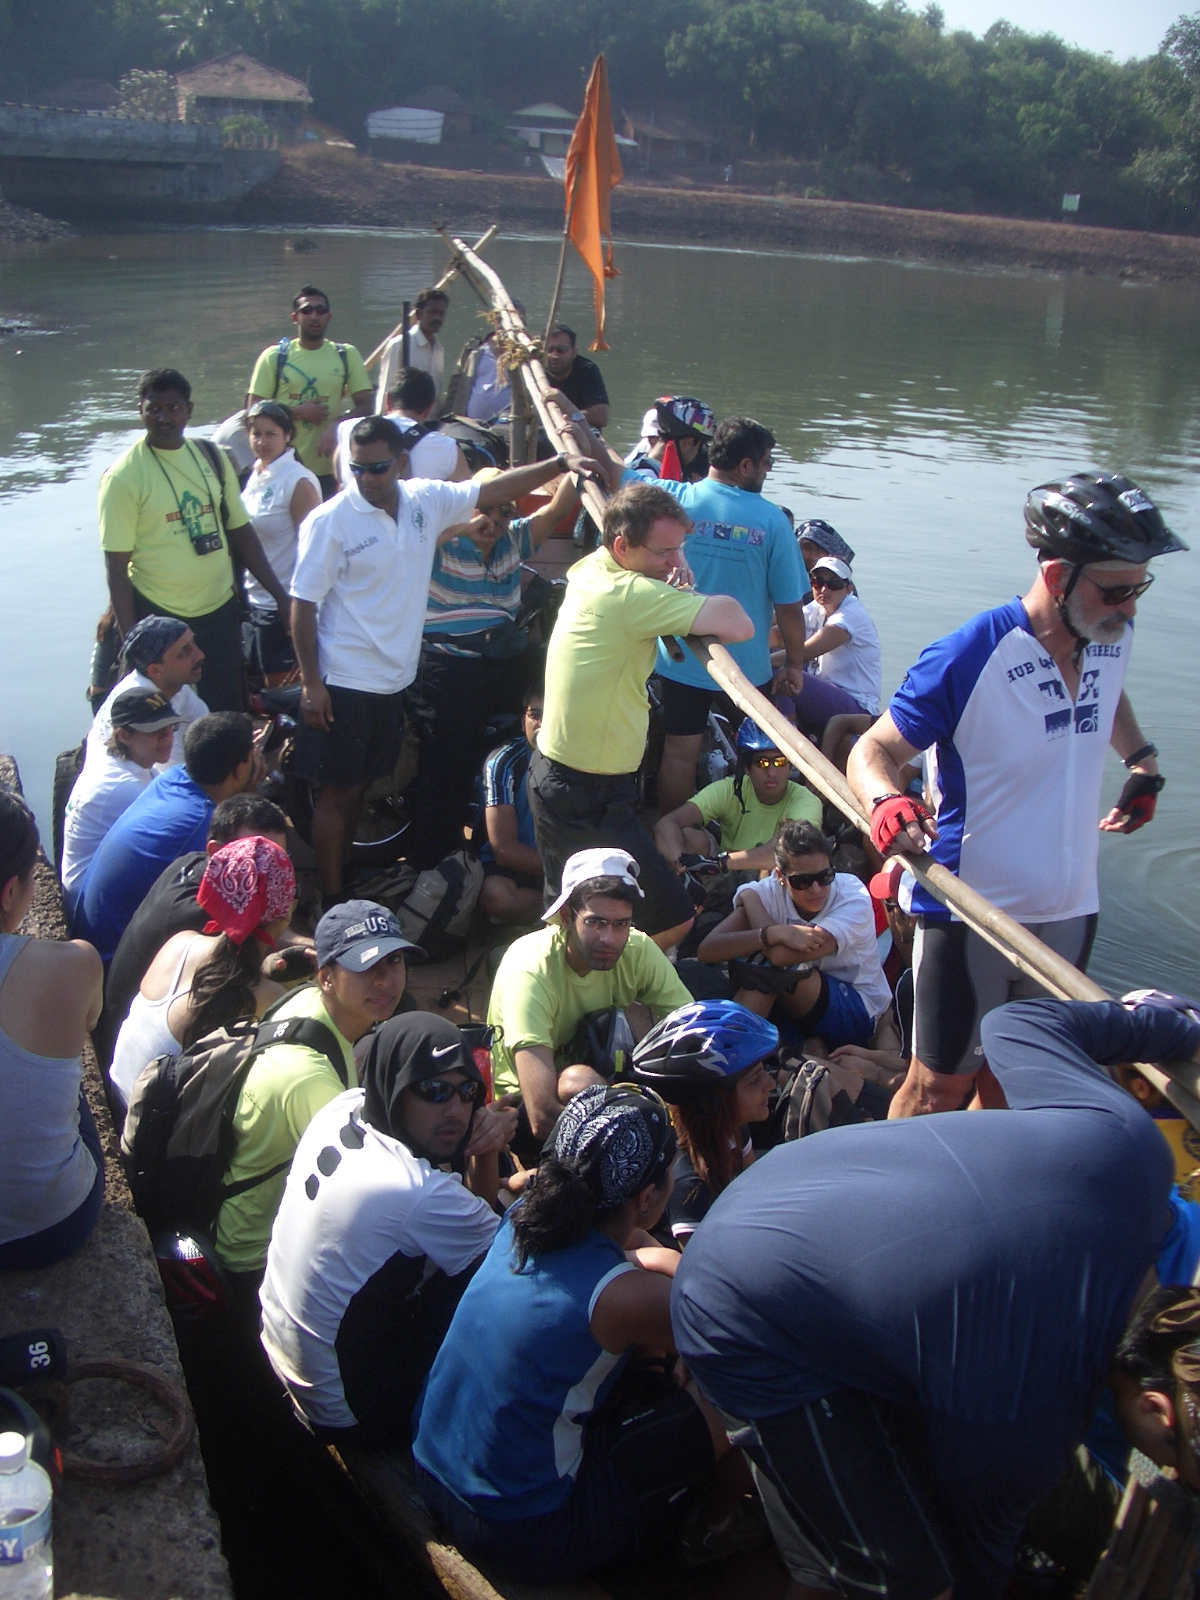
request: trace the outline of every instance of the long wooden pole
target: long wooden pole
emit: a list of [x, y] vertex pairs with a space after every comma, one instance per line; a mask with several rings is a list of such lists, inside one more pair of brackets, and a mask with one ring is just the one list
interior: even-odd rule
[[[1020, 970], [1041, 984], [1053, 996], [1063, 1000], [1098, 1001], [1112, 998], [1102, 988], [948, 870], [926, 856], [901, 858], [927, 890]], [[686, 641], [717, 683], [752, 720], [769, 733], [814, 787], [862, 831], [869, 834], [869, 821], [842, 773], [750, 683], [726, 649], [715, 641], [692, 638]], [[546, 396], [552, 387], [537, 354], [537, 350], [498, 275], [457, 238], [453, 240], [466, 265], [488, 285], [502, 330], [531, 356], [525, 367], [529, 390], [550, 439], [562, 449], [572, 446], [568, 415]], [[1162, 1068], [1138, 1062], [1138, 1068], [1196, 1128], [1200, 1129], [1200, 1065], [1174, 1061]], [[602, 524], [607, 495], [590, 481], [582, 486], [582, 496], [598, 526]]]
[[[406, 327], [404, 318], [366, 358], [365, 365], [368, 369], [378, 361], [390, 340], [403, 333]], [[437, 282], [435, 288], [443, 291], [455, 280], [461, 269], [460, 264], [456, 261], [452, 261], [451, 265]], [[476, 242], [475, 250], [483, 249], [490, 243], [497, 231], [497, 227], [493, 226]]]
[[545, 331], [542, 343], [544, 348], [557, 319], [559, 305], [564, 279], [570, 231], [575, 202], [575, 193], [572, 192], [566, 217], [564, 224], [556, 279]]

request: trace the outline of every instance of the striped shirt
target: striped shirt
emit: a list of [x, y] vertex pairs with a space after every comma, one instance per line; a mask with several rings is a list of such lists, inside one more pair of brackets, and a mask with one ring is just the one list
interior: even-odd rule
[[424, 627], [425, 634], [468, 634], [481, 632], [517, 615], [521, 597], [521, 563], [533, 554], [530, 517], [512, 520], [508, 532], [499, 538], [485, 561], [476, 545], [463, 535], [439, 546], [432, 570]]
[[[483, 803], [485, 807], [512, 806], [516, 813], [518, 842], [536, 849], [536, 840], [526, 792], [526, 777], [532, 751], [522, 735], [489, 754], [483, 770]], [[495, 860], [490, 842], [485, 841], [479, 852], [480, 859], [486, 862]]]

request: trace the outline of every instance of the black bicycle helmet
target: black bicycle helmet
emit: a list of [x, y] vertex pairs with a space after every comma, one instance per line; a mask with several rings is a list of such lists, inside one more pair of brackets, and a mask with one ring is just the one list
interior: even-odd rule
[[1122, 475], [1077, 473], [1060, 482], [1042, 485], [1030, 491], [1025, 505], [1026, 539], [1046, 559], [1062, 559], [1076, 566], [1109, 560], [1141, 565], [1158, 556], [1189, 548], [1167, 528], [1157, 508], [1140, 488]]
[[609, 1080], [627, 1073], [634, 1046], [634, 1036], [624, 1010], [616, 1006], [586, 1014], [579, 1022], [568, 1046], [569, 1065], [584, 1064]]
[[655, 1089], [665, 1101], [674, 1102], [692, 1099], [729, 1081], [777, 1050], [779, 1039], [778, 1029], [766, 1019], [730, 1000], [695, 1001], [676, 1010], [657, 1024], [634, 1049], [633, 1057], [635, 1081]]

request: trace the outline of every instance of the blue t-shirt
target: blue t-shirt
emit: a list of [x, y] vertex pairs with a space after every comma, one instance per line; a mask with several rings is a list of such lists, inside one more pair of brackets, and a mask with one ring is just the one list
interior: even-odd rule
[[[706, 478], [695, 484], [658, 478], [654, 485], [675, 496], [695, 524], [683, 551], [693, 572], [697, 591], [707, 595], [728, 594], [738, 601], [754, 623], [754, 638], [728, 647], [734, 659], [753, 685], [764, 685], [771, 677], [769, 638], [774, 605], [799, 602], [807, 586], [796, 539], [782, 511], [762, 496]], [[673, 663], [659, 644], [655, 669], [662, 677], [715, 691], [714, 681], [688, 651], [683, 662]], [[622, 483], [642, 481], [637, 473], [625, 472]]]
[[[494, 751], [488, 756], [483, 773], [483, 807], [513, 806], [516, 814], [518, 842], [531, 848], [536, 848], [536, 839], [527, 796], [526, 781], [531, 751], [523, 735]], [[490, 842], [485, 840], [479, 851], [480, 860], [487, 862], [495, 860]]]
[[533, 552], [530, 517], [513, 519], [507, 532], [498, 539], [485, 560], [477, 545], [464, 535], [439, 545], [433, 563], [424, 624], [424, 634], [467, 634], [485, 631], [505, 618], [515, 619], [521, 603], [521, 565]]
[[596, 1229], [576, 1246], [551, 1252], [516, 1270], [509, 1219], [504, 1220], [485, 1259], [459, 1303], [419, 1404], [413, 1455], [421, 1465], [482, 1518], [491, 1521], [514, 1521], [555, 1511], [568, 1499], [583, 1457], [584, 1425], [610, 1392], [626, 1358], [603, 1350], [590, 1330], [590, 1316], [598, 1296], [615, 1276], [635, 1268], [610, 1236]]
[[1170, 1059], [1195, 1050], [1200, 1029], [1175, 1011], [1037, 1000], [1002, 1006], [983, 1019], [983, 1050], [1012, 1108], [841, 1127], [770, 1151], [720, 1196], [687, 1247], [672, 1287], [672, 1318], [679, 1352], [709, 1398], [736, 1417], [760, 1418], [783, 1414], [841, 1387], [924, 1412], [939, 1482], [985, 1482], [1017, 1509], [1053, 1483], [1084, 1436], [1139, 1283], [1171, 1227], [1172, 1156], [1150, 1116], [1094, 1063]]
[[173, 767], [154, 780], [121, 816], [99, 846], [84, 877], [73, 928], [74, 935], [92, 942], [106, 962], [111, 959], [123, 934], [146, 895], [166, 866], [185, 854], [204, 849], [214, 805], [203, 789], [190, 777], [184, 766]]

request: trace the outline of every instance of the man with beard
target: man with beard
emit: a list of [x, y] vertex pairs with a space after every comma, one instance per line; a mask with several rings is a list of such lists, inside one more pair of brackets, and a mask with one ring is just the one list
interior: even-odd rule
[[623, 849], [600, 847], [577, 852], [564, 864], [560, 894], [542, 915], [547, 927], [510, 943], [496, 972], [487, 1019], [496, 1031], [492, 1046], [493, 1077], [497, 1095], [520, 1090], [522, 1101], [518, 1154], [533, 1141], [535, 1150], [550, 1135], [566, 1101], [583, 1088], [605, 1081], [599, 1073], [572, 1056], [569, 1046], [581, 1021], [594, 1013], [641, 1004], [659, 1020], [692, 998], [667, 958], [650, 937], [633, 927], [633, 907], [643, 895], [638, 862]]
[[[1123, 476], [1079, 474], [1032, 490], [1025, 507], [1026, 538], [1038, 554], [1038, 576], [1025, 597], [978, 615], [925, 650], [877, 723], [857, 742], [848, 767], [848, 779], [872, 819], [871, 838], [880, 853], [929, 853], [1082, 970], [1086, 967], [1098, 915], [1096, 818], [1106, 747], [1110, 743], [1130, 773], [1115, 807], [1098, 823], [1101, 831], [1131, 833], [1151, 820], [1164, 779], [1123, 688], [1137, 599], [1150, 585], [1149, 560], [1187, 547], [1169, 531], [1148, 496]], [[909, 877], [899, 893], [903, 909], [919, 917], [914, 950], [915, 1002], [913, 1053], [908, 1078], [892, 1102], [892, 1117], [952, 1109], [962, 1104], [984, 1062], [980, 1039], [981, 1017], [1000, 1004], [1042, 992]], [[899, 768], [929, 749], [936, 818], [900, 790]]]

